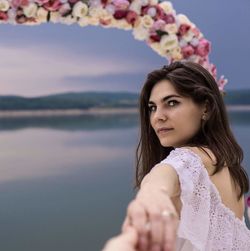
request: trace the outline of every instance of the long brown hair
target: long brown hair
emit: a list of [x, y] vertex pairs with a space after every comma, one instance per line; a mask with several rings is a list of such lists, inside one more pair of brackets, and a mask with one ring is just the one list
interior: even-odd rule
[[248, 192], [249, 188], [249, 179], [247, 173], [241, 165], [243, 158], [243, 152], [232, 133], [230, 128], [224, 101], [214, 78], [208, 71], [198, 64], [190, 62], [174, 62], [168, 66], [164, 66], [162, 69], [156, 70], [148, 74], [146, 81], [142, 89], [140, 97], [140, 139], [136, 151], [136, 182], [135, 187], [139, 188], [142, 180], [147, 173], [158, 163], [169, 155], [174, 148], [162, 146], [150, 123], [148, 103], [152, 89], [156, 83], [162, 80], [167, 80], [171, 82], [178, 93], [183, 96], [191, 98], [196, 104], [200, 105], [207, 101], [209, 109], [209, 117], [202, 125], [199, 131], [186, 145], [199, 147], [204, 151], [203, 147], [206, 147], [212, 151], [216, 158], [215, 170], [213, 175], [220, 171], [226, 164], [235, 183], [239, 186], [240, 190], [238, 194], [239, 201], [243, 194]]

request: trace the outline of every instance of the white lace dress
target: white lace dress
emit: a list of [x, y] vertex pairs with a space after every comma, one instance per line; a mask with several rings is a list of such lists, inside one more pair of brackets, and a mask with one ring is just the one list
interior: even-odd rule
[[179, 178], [181, 189], [181, 193], [180, 197], [182, 204], [182, 208], [180, 214], [180, 221], [177, 236], [176, 251], [221, 251], [219, 250], [231, 251], [235, 250], [240, 251], [250, 251], [250, 231], [247, 227], [243, 216], [242, 221], [236, 217], [233, 211], [232, 211], [222, 203], [220, 195], [217, 189], [210, 179], [207, 171], [202, 162], [201, 158], [195, 153], [193, 151], [186, 148], [177, 148], [171, 152], [168, 157], [160, 162], [171, 165], [176, 171]]

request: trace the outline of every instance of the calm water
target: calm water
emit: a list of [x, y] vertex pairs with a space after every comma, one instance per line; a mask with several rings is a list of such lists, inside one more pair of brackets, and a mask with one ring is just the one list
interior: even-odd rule
[[[101, 116], [94, 116], [4, 119], [0, 119], [0, 203], [0, 249], [6, 251], [81, 251], [99, 251], [106, 240], [119, 232], [125, 212], [127, 204], [133, 196], [132, 186], [133, 176], [134, 154], [138, 137], [138, 123], [136, 115], [117, 115]], [[249, 166], [247, 170], [250, 175], [250, 113], [238, 113], [230, 113], [232, 128], [245, 153], [244, 165]]]

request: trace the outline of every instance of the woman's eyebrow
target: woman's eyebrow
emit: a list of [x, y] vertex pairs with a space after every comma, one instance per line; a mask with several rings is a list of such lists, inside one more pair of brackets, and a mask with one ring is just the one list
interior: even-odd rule
[[[164, 102], [169, 99], [175, 97], [181, 98], [181, 96], [173, 94], [171, 95], [166, 96], [161, 99], [161, 102]], [[155, 104], [153, 101], [149, 100], [148, 104]]]

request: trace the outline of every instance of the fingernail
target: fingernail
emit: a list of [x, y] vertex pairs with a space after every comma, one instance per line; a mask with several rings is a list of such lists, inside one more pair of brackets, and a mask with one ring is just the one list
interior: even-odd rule
[[149, 250], [148, 249], [148, 241], [146, 237], [142, 236], [139, 238], [139, 244], [140, 250], [145, 251]]
[[170, 245], [169, 244], [165, 244], [164, 247], [164, 251], [171, 251], [172, 250]]
[[161, 251], [161, 248], [159, 244], [153, 244], [152, 248], [151, 246], [151, 251]]

